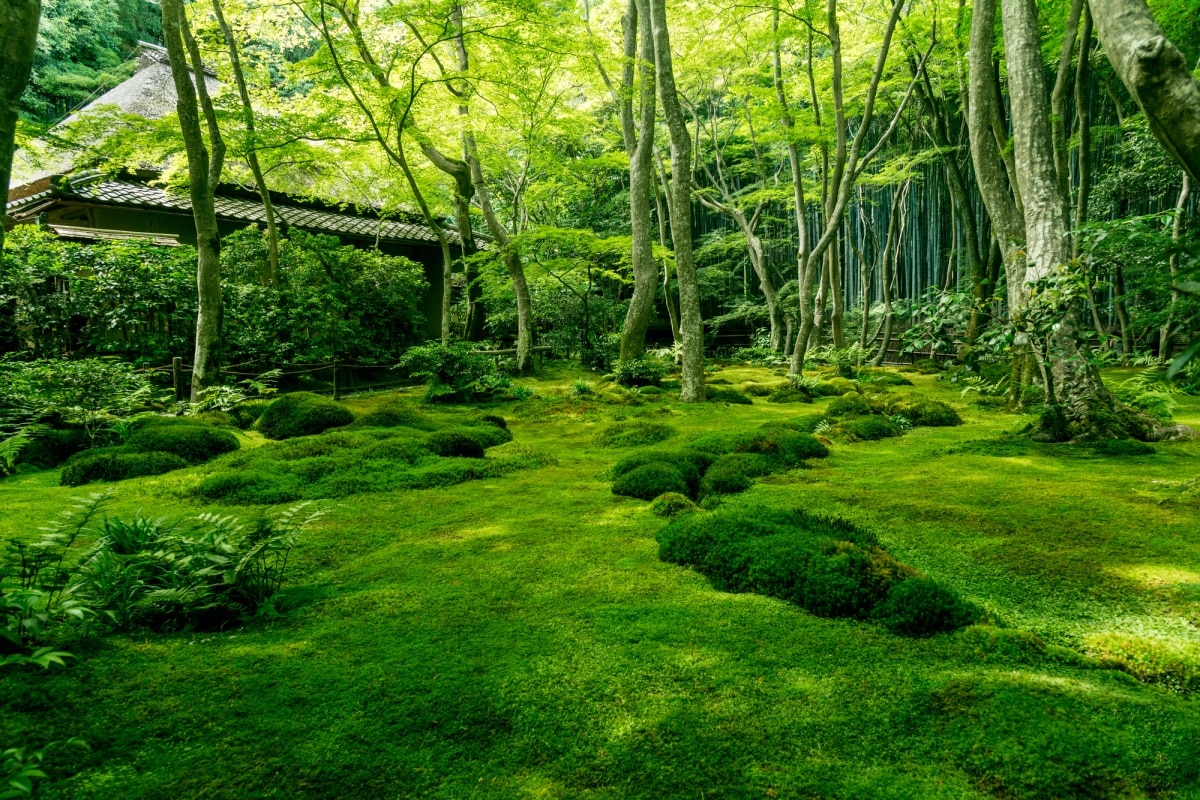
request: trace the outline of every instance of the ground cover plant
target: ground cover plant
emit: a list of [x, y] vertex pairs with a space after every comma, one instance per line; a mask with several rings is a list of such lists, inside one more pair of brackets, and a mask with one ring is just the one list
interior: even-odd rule
[[[36, 747], [77, 735], [92, 747], [48, 750], [43, 797], [285, 796], [300, 790], [313, 797], [379, 794], [508, 797], [548, 786], [553, 796], [684, 797], [701, 781], [708, 795], [994, 797], [998, 785], [1012, 798], [1188, 796], [1198, 787], [1193, 744], [1199, 731], [1190, 581], [1200, 572], [1194, 549], [1200, 506], [1166, 485], [1194, 468], [1196, 443], [1162, 443], [1153, 457], [1103, 456], [1077, 445], [1066, 458], [1036, 441], [1012, 454], [955, 448], [965, 441], [993, 441], [1031, 419], [969, 405], [956, 390], [917, 374], [910, 394], [953, 406], [964, 426], [916, 427], [902, 437], [828, 445], [829, 456], [759, 478], [712, 512], [695, 508], [686, 491], [643, 502], [612, 495], [613, 472], [672, 462], [708, 475], [722, 457], [769, 459], [759, 434], [812, 430], [830, 403], [686, 406], [657, 400], [651, 417], [613, 420], [630, 409], [569, 394], [575, 372], [529, 380], [534, 399], [484, 411], [502, 416], [515, 441], [488, 448], [488, 457], [520, 444], [553, 462], [453, 485], [381, 491], [329, 505], [291, 554], [292, 575], [263, 613], [235, 630], [118, 633], [64, 642], [78, 657], [50, 672], [11, 671], [0, 694], [0, 738]], [[117, 483], [106, 513], [132, 526], [139, 509], [176, 520], [229, 512], [224, 503], [188, 495], [197, 482], [261, 451], [269, 472], [295, 462], [387, 448], [395, 465], [438, 430], [502, 430], [474, 407], [420, 406], [420, 389], [408, 394], [349, 399], [353, 425], [273, 443], [252, 430], [241, 449], [184, 472]], [[723, 559], [716, 579], [659, 559], [661, 529], [704, 531], [713, 519], [754, 526], [752, 559]], [[16, 475], [0, 482], [0, 538], [23, 541], [80, 489], [59, 486], [56, 471]], [[657, 419], [659, 405], [670, 408], [671, 440], [617, 450], [596, 443], [597, 432], [614, 423]], [[1200, 406], [1183, 400], [1177, 419], [1200, 421]], [[803, 604], [752, 588], [786, 585]], [[787, 579], [819, 573], [807, 595]], [[831, 568], [799, 572], [788, 565], [824, 563]], [[797, 518], [829, 527], [799, 530]]]

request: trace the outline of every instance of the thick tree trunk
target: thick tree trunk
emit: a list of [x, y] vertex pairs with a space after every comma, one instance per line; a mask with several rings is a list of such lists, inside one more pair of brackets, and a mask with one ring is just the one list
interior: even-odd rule
[[[622, 360], [636, 359], [644, 354], [646, 332], [653, 313], [658, 281], [658, 268], [653, 255], [651, 207], [654, 173], [653, 155], [656, 105], [655, 49], [648, 0], [629, 0], [623, 22], [625, 63], [623, 67], [620, 99], [620, 112], [623, 138], [630, 162], [630, 213], [634, 288], [622, 332], [620, 354]], [[635, 121], [633, 104], [635, 65], [639, 84], [639, 119]]]
[[[215, 210], [214, 194], [219, 173], [214, 175], [214, 164], [219, 158], [210, 158], [209, 146], [217, 150], [220, 141], [206, 143], [200, 124], [200, 108], [196, 95], [204, 90], [203, 66], [197, 62], [192, 65], [195, 75], [189, 70], [185, 12], [181, 0], [162, 0], [162, 31], [168, 53], [177, 99], [177, 111], [188, 162], [189, 189], [197, 240], [197, 272], [198, 306], [191, 389], [191, 402], [199, 402], [205, 389], [215, 384], [219, 378], [221, 357], [222, 305], [219, 254], [220, 242]], [[210, 139], [214, 132], [210, 123]]]
[[676, 91], [669, 34], [664, 0], [649, 0], [658, 90], [670, 138], [672, 175], [671, 192], [668, 199], [680, 297], [680, 330], [682, 342], [682, 378], [681, 399], [685, 402], [701, 402], [705, 400], [703, 323], [701, 313], [699, 288], [694, 257], [691, 226], [692, 166], [692, 143]]
[[211, 0], [214, 14], [224, 39], [230, 58], [232, 72], [241, 102], [243, 118], [247, 135], [246, 159], [250, 169], [263, 206], [266, 223], [268, 243], [268, 269], [262, 278], [264, 285], [273, 286], [278, 283], [279, 258], [279, 238], [274, 207], [258, 157], [258, 145], [255, 113], [245, 78], [235, 37], [225, 18], [220, 0]]
[[992, 58], [997, 0], [974, 0], [969, 56], [969, 99], [967, 116], [971, 153], [977, 185], [1001, 249], [1007, 282], [1008, 304], [1010, 313], [1020, 305], [1025, 275], [1023, 248], [1025, 241], [1024, 221], [1011, 194], [1007, 172], [995, 135], [993, 126], [999, 118], [999, 92]]
[[[0, 187], [7, 202], [19, 109], [19, 102], [30, 77], [35, 50], [40, 16], [40, 0], [12, 0], [0, 6]], [[0, 259], [3, 255], [4, 233], [4, 207], [0, 204]]]
[[[1014, 154], [1020, 191], [1024, 204], [1027, 261], [1026, 278], [1031, 283], [1059, 273], [1071, 258], [1066, 206], [1054, 164], [1054, 146], [1049, 118], [1037, 19], [1037, 8], [1034, 0], [1003, 0], [1002, 10], [1014, 136]], [[1039, 355], [1049, 402], [1064, 404], [1068, 416], [1088, 416], [1092, 399], [1111, 400], [1098, 376], [1080, 356], [1074, 342], [1075, 314], [1068, 309]], [[1021, 287], [1021, 306], [1026, 306], [1030, 300], [1027, 288]]]
[[1143, 111], [1154, 134], [1194, 181], [1200, 181], [1200, 86], [1178, 48], [1167, 39], [1144, 0], [1090, 0], [1097, 35], [1115, 71]]

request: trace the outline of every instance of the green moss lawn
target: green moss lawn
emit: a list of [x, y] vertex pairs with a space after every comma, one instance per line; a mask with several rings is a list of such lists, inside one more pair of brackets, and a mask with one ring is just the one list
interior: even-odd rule
[[[874, 530], [892, 554], [982, 606], [998, 624], [925, 639], [901, 638], [862, 621], [820, 619], [774, 599], [715, 591], [697, 572], [659, 562], [654, 534], [662, 524], [645, 502], [612, 495], [607, 469], [634, 449], [601, 447], [595, 437], [612, 421], [644, 418], [675, 427], [674, 444], [713, 430], [742, 431], [829, 404], [682, 405], [660, 395], [631, 406], [568, 394], [577, 373], [552, 372], [525, 381], [536, 397], [486, 409], [507, 418], [517, 446], [552, 457], [553, 463], [445, 488], [360, 494], [324, 502], [330, 513], [305, 535], [277, 614], [225, 632], [116, 635], [69, 643], [78, 659], [50, 672], [8, 670], [0, 679], [0, 744], [82, 737], [90, 752], [57, 751], [40, 798], [706, 798], [1200, 798], [1200, 497], [1186, 484], [1200, 477], [1200, 443], [1162, 444], [1154, 456], [1100, 458], [1084, 448], [997, 442], [1029, 419], [979, 408], [927, 376], [912, 376], [919, 392], [953, 403], [967, 423], [957, 428], [919, 428], [898, 439], [832, 446], [832, 455], [808, 468], [765, 478], [732, 502], [833, 513]], [[116, 483], [107, 513], [185, 516], [213, 510], [250, 517], [257, 509], [200, 504], [192, 491], [212, 466]], [[27, 537], [74, 498], [98, 487], [60, 488], [58, 470], [0, 481], [0, 537]], [[716, 375], [733, 383], [780, 381], [767, 370], [737, 368]], [[1200, 400], [1184, 398], [1177, 419], [1200, 428]], [[395, 394], [347, 401], [364, 413]], [[242, 434], [244, 447], [262, 443], [257, 434]], [[479, 411], [433, 411], [446, 419]]]

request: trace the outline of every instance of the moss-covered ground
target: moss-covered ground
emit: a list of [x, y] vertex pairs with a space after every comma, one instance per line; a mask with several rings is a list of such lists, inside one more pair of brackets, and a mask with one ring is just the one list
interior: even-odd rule
[[[607, 469], [634, 448], [600, 446], [596, 436], [613, 421], [644, 419], [676, 428], [672, 442], [816, 412], [829, 403], [684, 406], [660, 395], [633, 406], [569, 395], [574, 372], [524, 380], [536, 397], [487, 409], [508, 419], [514, 443], [555, 459], [551, 464], [443, 488], [360, 494], [328, 502], [329, 514], [306, 534], [277, 614], [230, 631], [110, 636], [71, 644], [78, 659], [49, 673], [8, 670], [0, 679], [0, 745], [82, 736], [91, 752], [57, 751], [43, 798], [949, 798], [1200, 798], [1200, 502], [1187, 484], [1200, 476], [1200, 442], [1159, 445], [1156, 455], [1107, 459], [1070, 446], [1036, 446], [997, 439], [1029, 419], [973, 406], [929, 376], [912, 376], [918, 392], [953, 403], [967, 424], [953, 428], [918, 428], [898, 439], [832, 446], [832, 455], [806, 469], [770, 476], [729, 502], [803, 508], [841, 516], [874, 530], [892, 555], [981, 604], [1008, 632], [978, 627], [925, 639], [900, 638], [861, 621], [821, 619], [768, 597], [719, 593], [694, 571], [659, 562], [654, 535], [662, 523], [645, 502], [612, 495]], [[247, 516], [254, 508], [201, 505], [191, 494], [210, 466], [118, 483], [107, 513], [183, 516], [213, 510]], [[57, 470], [0, 481], [0, 538], [28, 536], [73, 498], [97, 487], [60, 488]], [[780, 381], [765, 369], [722, 370], [729, 383]], [[1184, 398], [1176, 419], [1200, 427], [1200, 401]], [[347, 401], [359, 413], [395, 397], [389, 395]]]

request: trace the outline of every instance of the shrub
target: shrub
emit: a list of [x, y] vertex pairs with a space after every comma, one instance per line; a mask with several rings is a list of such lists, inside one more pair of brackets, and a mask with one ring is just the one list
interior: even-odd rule
[[682, 450], [676, 451], [658, 450], [656, 451], [639, 451], [620, 460], [612, 469], [613, 478], [618, 478], [644, 465], [659, 463], [668, 465], [677, 471], [687, 484], [687, 495], [695, 497], [699, 490], [700, 479], [715, 460], [715, 457], [709, 454], [691, 450]]
[[1109, 457], [1142, 456], [1155, 454], [1156, 450], [1152, 445], [1133, 439], [1115, 439], [1099, 441], [1093, 445], [1093, 452], [1097, 455]]
[[87, 434], [83, 429], [71, 428], [63, 430], [45, 429], [30, 438], [15, 459], [17, 464], [30, 464], [43, 470], [59, 466], [72, 456], [88, 448], [91, 443]]
[[427, 438], [426, 443], [429, 450], [439, 456], [448, 457], [483, 458], [485, 454], [485, 448], [477, 439], [461, 432], [449, 431], [439, 431], [432, 434]]
[[259, 464], [263, 469], [221, 472], [210, 476], [201, 482], [198, 491], [200, 497], [207, 500], [240, 505], [271, 505], [299, 500], [301, 496], [299, 475], [285, 471], [266, 471], [268, 464]]
[[203, 463], [217, 456], [239, 449], [240, 445], [236, 436], [228, 431], [209, 426], [191, 424], [187, 425], [151, 425], [133, 434], [126, 442], [125, 449], [134, 452], [164, 452], [176, 455], [193, 465]]
[[619, 361], [615, 364], [612, 374], [615, 381], [619, 384], [626, 387], [645, 386], [659, 386], [666, 374], [665, 366], [658, 360], [644, 358]]
[[398, 369], [427, 385], [426, 402], [468, 402], [478, 396], [489, 397], [495, 390], [509, 387], [512, 383], [500, 370], [493, 359], [475, 352], [476, 344], [465, 342], [453, 342], [448, 345], [432, 342], [408, 350], [398, 363]]
[[257, 423], [257, 428], [269, 438], [278, 440], [318, 434], [330, 429], [347, 425], [355, 420], [354, 414], [343, 405], [327, 397], [306, 392], [296, 392], [279, 397], [266, 408]]
[[812, 403], [813, 399], [807, 390], [799, 388], [784, 387], [776, 390], [767, 396], [767, 402], [779, 404], [806, 403]]
[[955, 409], [942, 401], [918, 398], [887, 405], [887, 409], [890, 413], [902, 415], [916, 427], [948, 427], [962, 425], [963, 421]]
[[875, 612], [876, 619], [892, 632], [909, 636], [925, 636], [958, 629], [976, 623], [982, 616], [981, 611], [974, 605], [964, 600], [955, 593], [932, 580], [923, 578], [912, 578], [894, 584]]
[[175, 454], [163, 452], [130, 452], [120, 448], [101, 448], [82, 453], [72, 458], [62, 472], [60, 483], [64, 486], [78, 486], [100, 480], [115, 481], [136, 477], [160, 474], [189, 466], [187, 461]]
[[674, 428], [663, 423], [657, 423], [642, 421], [631, 421], [611, 424], [602, 430], [596, 438], [596, 444], [607, 447], [630, 447], [650, 445], [659, 443], [673, 436], [675, 432]]
[[656, 462], [641, 466], [617, 478], [613, 483], [612, 490], [613, 494], [651, 500], [665, 493], [685, 494], [688, 490], [686, 480], [675, 467], [661, 462]]
[[864, 416], [842, 421], [830, 431], [834, 434], [839, 434], [852, 441], [875, 441], [880, 439], [897, 437], [903, 435], [903, 429], [895, 422], [887, 417], [875, 414]]
[[657, 516], [667, 518], [673, 518], [680, 515], [694, 512], [698, 510], [696, 505], [685, 495], [673, 492], [669, 492], [658, 496], [651, 502], [651, 512]]
[[793, 431], [782, 428], [770, 428], [739, 437], [733, 448], [735, 452], [760, 454], [783, 466], [792, 467], [800, 465], [805, 459], [826, 457], [829, 453], [828, 449], [810, 434]]
[[406, 427], [421, 430], [433, 430], [435, 427], [424, 414], [401, 400], [390, 400], [370, 412], [359, 417], [355, 423], [355, 427]]
[[826, 411], [827, 416], [831, 418], [850, 418], [868, 415], [872, 413], [869, 403], [859, 395], [855, 394], [840, 397], [832, 401]]
[[701, 484], [702, 494], [735, 494], [746, 490], [751, 486], [754, 478], [769, 474], [771, 470], [769, 460], [762, 455], [750, 453], [737, 453], [723, 456], [715, 461], [706, 473]]
[[731, 388], [720, 387], [714, 388], [710, 385], [706, 390], [706, 400], [709, 402], [719, 402], [731, 404], [741, 404], [746, 405], [753, 404], [751, 398], [735, 389]]

